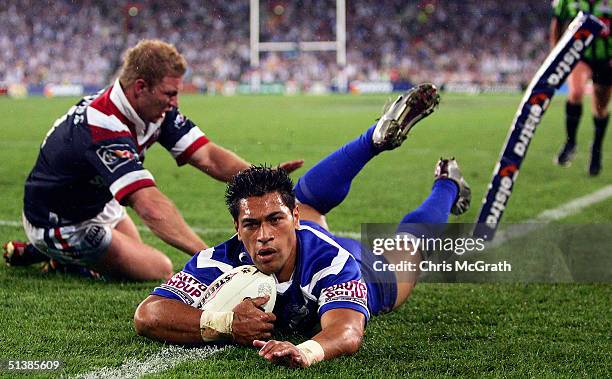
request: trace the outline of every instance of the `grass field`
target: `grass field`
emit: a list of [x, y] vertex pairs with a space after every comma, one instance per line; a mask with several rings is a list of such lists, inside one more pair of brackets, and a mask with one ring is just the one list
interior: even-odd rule
[[[334, 376], [361, 377], [505, 376], [518, 377], [609, 377], [612, 370], [612, 287], [608, 284], [424, 284], [417, 287], [411, 299], [396, 312], [371, 320], [363, 348], [354, 356], [323, 363], [306, 371], [295, 372], [263, 362], [253, 349], [231, 347], [202, 359], [186, 360], [151, 377], [323, 377]], [[60, 359], [66, 362], [61, 374], [69, 377], [107, 367], [118, 367], [128, 360], [143, 361], [165, 349], [164, 345], [134, 335], [132, 316], [137, 305], [157, 283], [110, 283], [42, 273], [34, 268], [10, 268], [0, 264], [1, 309], [0, 328], [0, 359]], [[473, 222], [520, 97], [512, 95], [462, 96], [444, 94], [439, 110], [415, 129], [407, 142], [398, 150], [383, 154], [370, 163], [355, 181], [349, 198], [327, 218], [332, 230], [358, 232], [363, 222], [395, 222], [425, 199], [432, 182], [433, 165], [440, 156], [456, 156], [474, 192], [473, 209], [455, 221]], [[378, 115], [386, 98], [381, 96], [279, 97], [220, 97], [182, 96], [181, 108], [215, 141], [253, 162], [277, 163], [289, 159], [305, 158], [307, 169], [344, 142], [360, 134]], [[607, 139], [603, 173], [595, 179], [586, 174], [589, 147], [593, 131], [587, 106], [579, 136], [579, 154], [573, 166], [564, 170], [551, 163], [563, 139], [563, 98], [556, 98], [536, 133], [503, 221], [519, 223], [612, 183], [612, 137]], [[34, 98], [25, 100], [0, 99], [0, 241], [25, 238], [18, 224], [20, 219], [24, 181], [36, 158], [38, 147], [53, 120], [62, 115], [75, 100]], [[148, 151], [145, 165], [154, 175], [161, 190], [173, 199], [186, 218], [209, 244], [219, 243], [231, 234], [232, 222], [223, 204], [224, 185], [186, 167], [178, 169], [160, 145]], [[612, 223], [612, 200], [608, 199], [562, 220], [573, 223]], [[177, 271], [187, 260], [187, 256], [163, 244], [149, 233], [143, 231], [143, 240], [169, 254]]]

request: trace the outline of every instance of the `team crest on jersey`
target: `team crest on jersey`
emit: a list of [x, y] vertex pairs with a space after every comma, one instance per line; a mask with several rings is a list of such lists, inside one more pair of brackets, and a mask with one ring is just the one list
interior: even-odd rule
[[185, 116], [184, 116], [180, 113], [178, 113], [174, 121], [174, 127], [178, 129], [179, 129], [185, 124], [186, 120]]
[[346, 301], [356, 303], [361, 305], [367, 308], [367, 286], [363, 283], [357, 280], [353, 280], [348, 282], [328, 287], [322, 290], [319, 302], [321, 306], [328, 303], [338, 301]]
[[129, 144], [112, 144], [111, 145], [101, 146], [96, 152], [101, 161], [110, 172], [114, 172], [122, 166], [133, 160], [138, 161], [138, 155]]

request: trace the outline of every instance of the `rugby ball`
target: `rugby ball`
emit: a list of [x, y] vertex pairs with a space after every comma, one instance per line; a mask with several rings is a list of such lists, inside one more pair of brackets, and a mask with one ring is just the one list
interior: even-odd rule
[[263, 307], [264, 312], [272, 312], [275, 304], [276, 296], [276, 285], [275, 280], [272, 276], [264, 274], [251, 264], [237, 267], [230, 271], [223, 274], [207, 287], [202, 298], [202, 309], [213, 311], [230, 311], [246, 298], [254, 298], [267, 295], [271, 298]]

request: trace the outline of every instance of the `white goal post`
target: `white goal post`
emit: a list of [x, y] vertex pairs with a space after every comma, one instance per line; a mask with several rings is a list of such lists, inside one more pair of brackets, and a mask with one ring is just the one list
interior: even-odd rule
[[[289, 42], [260, 42], [259, 37], [260, 22], [259, 17], [259, 0], [250, 0], [250, 63], [252, 68], [259, 67], [260, 52], [305, 51], [336, 51], [336, 62], [340, 68], [338, 80], [338, 87], [341, 92], [345, 92], [347, 87], [344, 75], [344, 67], [346, 64], [346, 0], [336, 0], [336, 41], [311, 41]], [[251, 83], [258, 87], [259, 83]]]

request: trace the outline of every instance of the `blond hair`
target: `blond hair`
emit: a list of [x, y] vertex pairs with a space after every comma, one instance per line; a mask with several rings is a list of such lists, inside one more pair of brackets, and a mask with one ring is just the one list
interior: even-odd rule
[[146, 81], [148, 85], [153, 86], [161, 82], [164, 77], [169, 76], [181, 77], [185, 73], [187, 66], [186, 60], [177, 50], [174, 46], [160, 40], [141, 40], [136, 46], [127, 50], [119, 78], [120, 81], [123, 86], [129, 86], [134, 83], [137, 79], [142, 79]]

